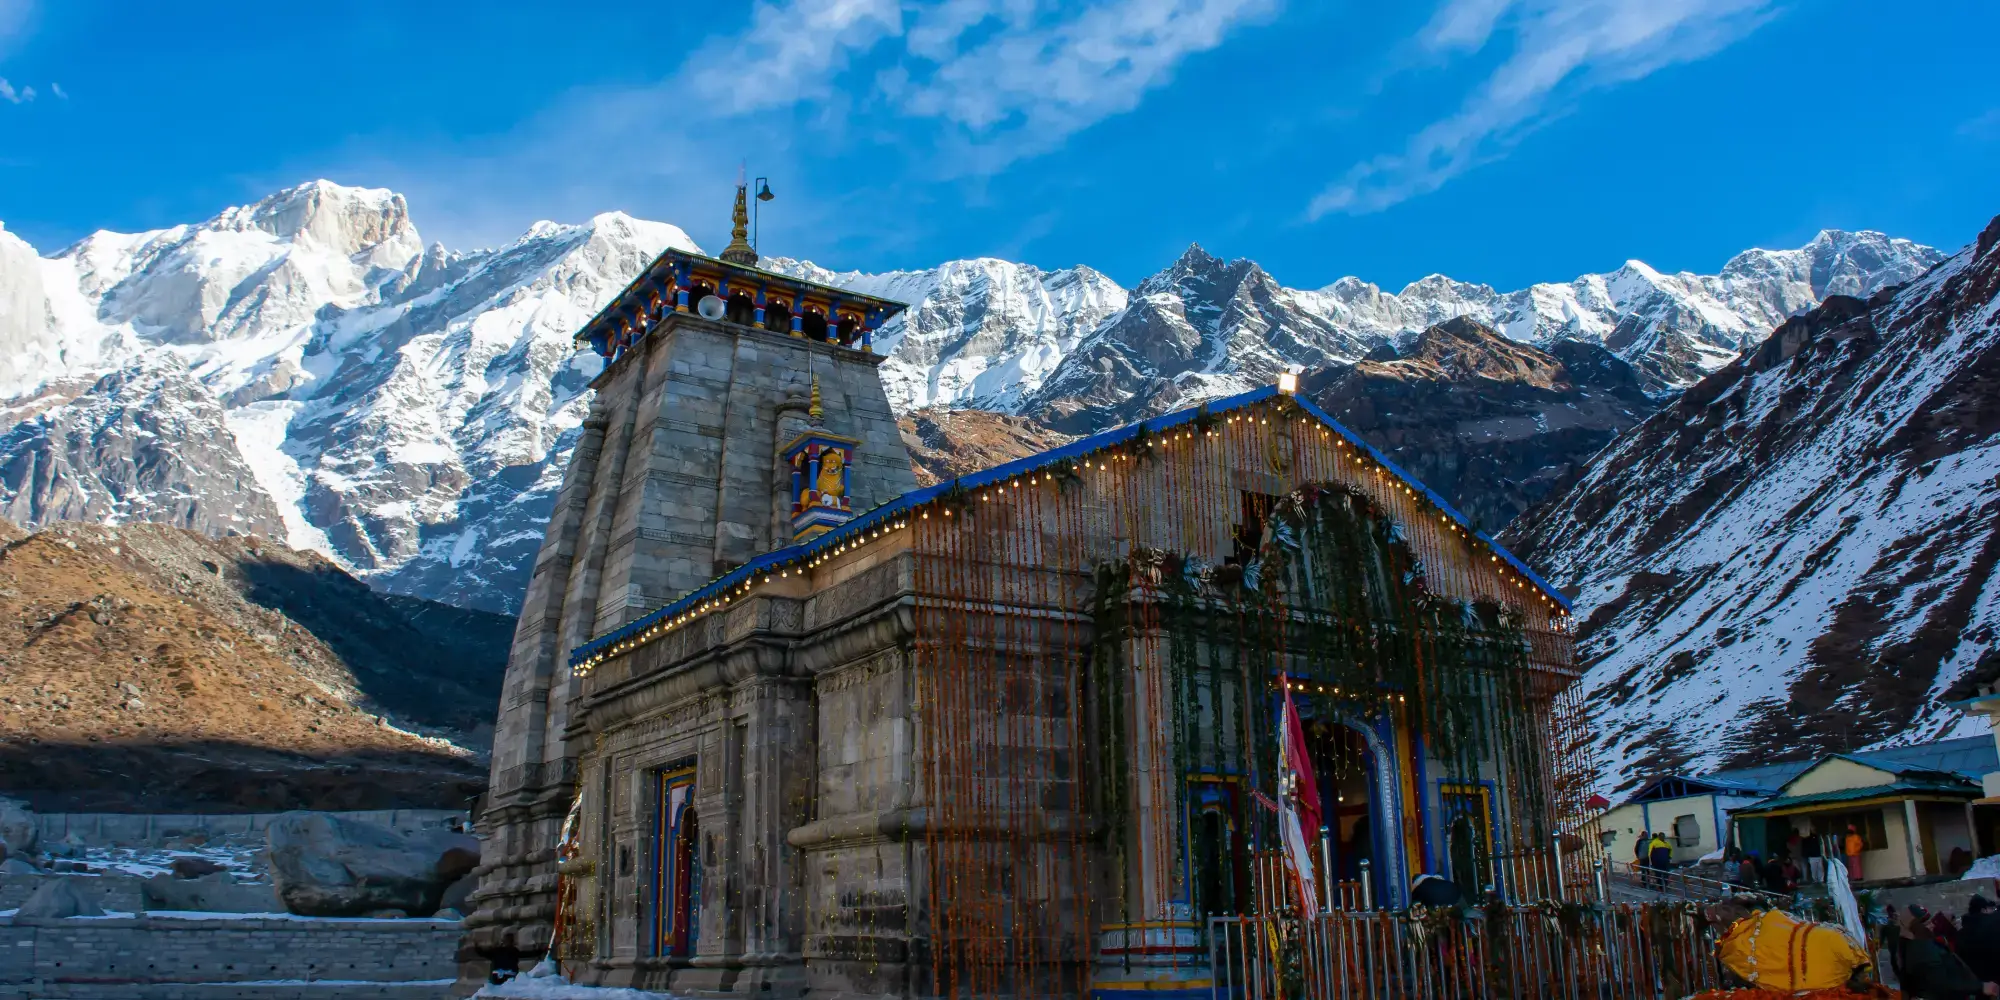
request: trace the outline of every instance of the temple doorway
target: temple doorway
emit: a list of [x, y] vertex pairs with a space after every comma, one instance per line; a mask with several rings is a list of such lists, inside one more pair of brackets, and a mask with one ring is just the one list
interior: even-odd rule
[[1384, 868], [1375, 845], [1379, 833], [1378, 792], [1375, 786], [1376, 761], [1365, 735], [1339, 720], [1321, 719], [1307, 723], [1308, 744], [1319, 789], [1328, 850], [1330, 856], [1331, 905], [1340, 909], [1361, 909], [1364, 903], [1362, 862], [1366, 860], [1371, 892], [1367, 895], [1378, 906], [1386, 905]]
[[654, 824], [652, 897], [654, 901], [654, 931], [655, 953], [662, 956], [685, 956], [691, 954], [697, 940], [701, 873], [699, 820], [693, 808], [695, 768], [692, 762], [654, 772], [657, 809]]
[[1467, 899], [1480, 899], [1488, 888], [1496, 887], [1496, 877], [1493, 865], [1494, 849], [1493, 843], [1491, 787], [1483, 783], [1443, 783], [1439, 789], [1439, 802], [1445, 842], [1446, 877], [1455, 884]]
[[1202, 919], [1240, 914], [1247, 911], [1246, 892], [1251, 883], [1245, 866], [1246, 848], [1242, 842], [1231, 802], [1221, 794], [1196, 792], [1199, 797], [1193, 817], [1193, 835], [1196, 915]]

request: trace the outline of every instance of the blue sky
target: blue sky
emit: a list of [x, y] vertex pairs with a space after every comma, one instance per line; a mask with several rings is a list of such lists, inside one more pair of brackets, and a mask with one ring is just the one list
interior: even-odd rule
[[0, 0], [0, 221], [47, 253], [97, 228], [130, 231], [192, 221], [314, 176], [404, 191], [423, 235], [458, 248], [505, 243], [539, 218], [576, 222], [613, 208], [681, 225], [712, 250], [726, 240], [727, 201], [741, 160], [778, 191], [763, 220], [764, 250], [874, 271], [989, 253], [1053, 268], [1086, 262], [1128, 285], [1171, 262], [1191, 240], [1225, 257], [1252, 256], [1288, 285], [1316, 287], [1348, 273], [1394, 288], [1433, 271], [1508, 288], [1613, 267], [1634, 256], [1666, 269], [1712, 270], [1745, 246], [1797, 246], [1822, 227], [1872, 228], [1955, 249], [2000, 211], [2000, 87], [1989, 70], [2000, 5], [1980, 0], [1896, 4], [1841, 0], [1441, 0], [1432, 4], [1267, 0], [937, 0], [764, 0], [754, 3], [203, 3]]

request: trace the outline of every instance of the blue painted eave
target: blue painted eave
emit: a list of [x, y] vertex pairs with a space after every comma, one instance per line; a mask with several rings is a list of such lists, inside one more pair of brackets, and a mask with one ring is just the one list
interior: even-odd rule
[[[718, 578], [691, 593], [636, 620], [575, 648], [568, 660], [573, 668], [603, 651], [641, 635], [664, 620], [672, 620], [739, 587], [746, 580], [789, 564], [817, 557], [853, 541], [944, 495], [956, 486], [969, 491], [1004, 482], [1061, 460], [1074, 459], [1129, 441], [1144, 429], [1150, 435], [1195, 421], [1203, 407], [1196, 406], [1103, 431], [1053, 449], [901, 495], [808, 542], [771, 551]], [[1453, 506], [1309, 400], [1292, 395], [1292, 402], [1371, 458], [1478, 539], [1517, 572], [1527, 577], [1566, 612], [1573, 610], [1570, 601], [1485, 532], [1476, 530]], [[1210, 414], [1225, 414], [1267, 401], [1281, 394], [1274, 385], [1207, 402]]]

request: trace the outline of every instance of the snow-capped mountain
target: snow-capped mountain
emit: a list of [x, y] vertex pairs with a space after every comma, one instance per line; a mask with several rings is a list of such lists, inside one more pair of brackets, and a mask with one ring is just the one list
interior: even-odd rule
[[1787, 317], [1813, 307], [1830, 294], [1865, 295], [1912, 279], [1944, 257], [1932, 248], [1875, 233], [1826, 231], [1798, 250], [1749, 250], [1731, 259], [1718, 275], [1664, 274], [1634, 260], [1614, 271], [1507, 293], [1433, 274], [1392, 293], [1350, 276], [1315, 291], [1287, 289], [1251, 261], [1223, 261], [1192, 245], [1172, 267], [1143, 281], [1124, 310], [1110, 315], [1027, 397], [1022, 412], [1044, 414], [1068, 431], [1095, 430], [1270, 381], [1288, 364], [1312, 368], [1351, 363], [1384, 345], [1407, 345], [1425, 330], [1452, 317], [1470, 317], [1514, 340], [1547, 349], [1566, 340], [1599, 344], [1632, 366], [1649, 392], [1669, 395], [1728, 363]]
[[831, 272], [810, 263], [777, 258], [763, 261], [765, 267], [805, 279], [911, 304], [909, 309], [889, 321], [877, 337], [878, 348], [891, 356], [880, 369], [887, 393], [900, 413], [937, 405], [1019, 412], [1024, 401], [1103, 319], [1126, 308], [1127, 292], [1101, 273], [1083, 266], [1053, 271], [991, 258], [951, 261], [930, 270], [881, 273]]
[[2000, 657], [2000, 312], [2000, 218], [1976, 242], [1910, 285], [1860, 298], [1838, 295], [1782, 325], [1756, 349], [1706, 378], [1598, 455], [1569, 488], [1517, 520], [1507, 535], [1518, 553], [1579, 595], [1581, 643], [1609, 772], [1635, 782], [1643, 774], [1859, 747], [1888, 738], [1944, 735], [1959, 717], [1940, 697], [1966, 671]]
[[5, 371], [9, 429], [0, 442], [0, 503], [26, 524], [77, 516], [109, 521], [162, 520], [215, 531], [258, 531], [328, 554], [385, 588], [498, 611], [516, 607], [598, 360], [572, 351], [570, 336], [666, 246], [695, 247], [679, 228], [611, 213], [572, 227], [540, 222], [508, 247], [462, 253], [422, 245], [400, 194], [320, 182], [295, 187], [202, 223], [134, 235], [98, 233], [46, 259], [0, 232], [0, 351], [24, 361]]
[[[383, 588], [493, 610], [515, 610], [598, 363], [572, 350], [570, 336], [664, 247], [696, 248], [681, 229], [610, 212], [578, 226], [539, 222], [508, 246], [462, 253], [422, 242], [401, 195], [314, 181], [196, 224], [137, 234], [98, 233], [47, 257], [0, 229], [0, 507], [29, 524], [61, 517], [170, 521], [215, 532], [256, 531], [326, 553]], [[1937, 252], [1875, 233], [1826, 233], [1799, 250], [1745, 252], [1714, 276], [1660, 275], [1641, 265], [1509, 293], [1432, 276], [1391, 294], [1352, 277], [1316, 291], [1286, 288], [1251, 261], [1221, 262], [1196, 248], [1130, 293], [1087, 266], [1051, 271], [993, 259], [948, 262], [930, 270], [879, 274], [827, 271], [807, 262], [771, 259], [766, 266], [912, 303], [879, 339], [891, 401], [906, 412], [925, 406], [992, 408], [1076, 432], [1272, 379], [1285, 364], [1343, 365], [1457, 315], [1471, 316], [1522, 342], [1601, 342], [1660, 394], [1719, 366], [1777, 322], [1837, 291], [1865, 292], [1918, 274]]]

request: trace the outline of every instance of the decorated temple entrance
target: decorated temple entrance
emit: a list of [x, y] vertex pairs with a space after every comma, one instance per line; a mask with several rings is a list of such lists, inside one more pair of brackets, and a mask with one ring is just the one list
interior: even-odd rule
[[1384, 789], [1379, 770], [1389, 762], [1379, 761], [1363, 731], [1323, 706], [1313, 706], [1307, 697], [1301, 711], [1310, 713], [1319, 708], [1320, 719], [1309, 718], [1307, 729], [1312, 762], [1319, 782], [1324, 828], [1324, 883], [1331, 887], [1327, 901], [1338, 909], [1360, 909], [1376, 900], [1390, 899], [1384, 885], [1385, 875], [1395, 867], [1384, 862], [1380, 849], [1394, 850], [1394, 837], [1385, 838], [1381, 825], [1384, 811], [1379, 804], [1384, 793], [1394, 794], [1393, 786]]
[[698, 939], [697, 923], [700, 894], [699, 822], [693, 807], [695, 768], [692, 762], [656, 771], [653, 791], [657, 805], [651, 854], [655, 866], [651, 882], [654, 917], [654, 954], [661, 956], [689, 956]]

